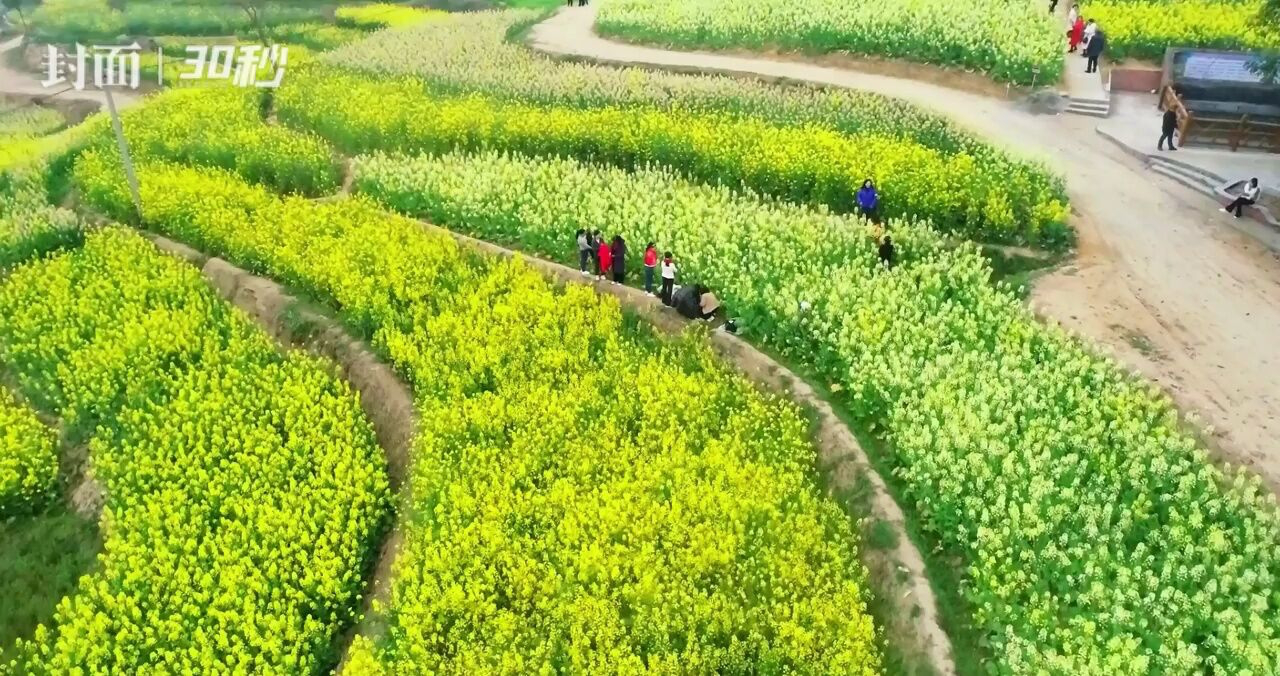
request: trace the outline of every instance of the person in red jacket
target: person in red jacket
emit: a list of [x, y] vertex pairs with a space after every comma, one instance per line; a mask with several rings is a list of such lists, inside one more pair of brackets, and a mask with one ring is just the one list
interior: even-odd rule
[[1083, 39], [1085, 25], [1082, 17], [1077, 16], [1068, 33], [1069, 43], [1069, 53], [1073, 53], [1077, 51], [1078, 47]]
[[598, 248], [598, 252], [600, 279], [605, 279], [609, 276], [612, 265], [612, 260], [613, 254], [609, 242], [602, 237], [599, 241]]
[[653, 286], [655, 271], [658, 259], [655, 243], [650, 241], [646, 247], [643, 258], [644, 272], [644, 285], [645, 291], [651, 295], [653, 294]]

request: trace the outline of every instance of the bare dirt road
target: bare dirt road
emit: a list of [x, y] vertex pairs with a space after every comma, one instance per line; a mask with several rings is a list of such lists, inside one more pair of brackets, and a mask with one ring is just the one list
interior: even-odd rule
[[1159, 384], [1181, 407], [1215, 430], [1208, 440], [1223, 459], [1252, 468], [1276, 491], [1280, 485], [1280, 255], [1235, 229], [1213, 201], [1153, 173], [1094, 131], [1095, 123], [1084, 117], [1032, 115], [1010, 102], [924, 82], [791, 61], [698, 52], [680, 52], [608, 41], [593, 34], [595, 8], [567, 8], [532, 29], [528, 40], [534, 50], [608, 63], [750, 75], [866, 90], [906, 99], [940, 112], [1014, 152], [1046, 160], [1066, 177], [1080, 243], [1078, 255], [1071, 263], [1038, 281], [1031, 302], [1037, 312], [1111, 349], [1119, 360]]

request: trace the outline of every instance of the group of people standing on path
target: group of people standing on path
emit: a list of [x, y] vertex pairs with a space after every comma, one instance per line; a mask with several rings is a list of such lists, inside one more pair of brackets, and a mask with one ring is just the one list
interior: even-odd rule
[[[657, 246], [653, 241], [646, 243], [643, 256], [644, 290], [651, 295], [659, 297], [664, 304], [691, 318], [712, 319], [720, 308], [719, 301], [707, 287], [699, 284], [686, 285], [677, 292], [675, 286], [678, 268], [671, 251], [667, 251], [659, 258]], [[608, 239], [600, 231], [580, 228], [575, 232], [580, 274], [584, 276], [593, 276], [620, 285], [626, 284], [628, 245], [620, 233]], [[873, 181], [868, 177], [854, 196], [858, 210], [872, 223], [880, 223], [880, 197]], [[893, 268], [898, 253], [890, 237], [886, 233], [879, 241], [878, 256], [881, 264], [887, 268]], [[660, 277], [660, 290], [655, 293], [655, 280]], [[731, 333], [735, 330], [731, 321], [725, 326]]]
[[[590, 231], [578, 228], [576, 235], [580, 272], [585, 276], [590, 276], [594, 266], [594, 274], [601, 280], [610, 279], [616, 284], [626, 284], [626, 260], [628, 249], [625, 239], [620, 235], [615, 235], [611, 241], [606, 239], [599, 230]], [[654, 294], [655, 273], [661, 273], [661, 297], [664, 303], [670, 304], [677, 271], [677, 267], [670, 251], [665, 252], [660, 263], [655, 242], [648, 242], [643, 254], [644, 286], [646, 293]]]
[[[1098, 61], [1106, 47], [1106, 36], [1095, 21], [1091, 19], [1086, 21], [1080, 12], [1078, 4], [1073, 4], [1068, 16], [1066, 35], [1068, 39], [1068, 53], [1075, 53], [1083, 47], [1083, 56], [1086, 60], [1086, 73], [1098, 72]], [[1050, 12], [1056, 5], [1056, 1], [1051, 4]]]

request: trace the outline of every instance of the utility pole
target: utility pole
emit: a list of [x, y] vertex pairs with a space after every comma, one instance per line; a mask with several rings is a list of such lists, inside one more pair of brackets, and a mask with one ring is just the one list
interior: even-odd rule
[[121, 156], [127, 182], [129, 186], [138, 222], [142, 224], [142, 207], [139, 186], [130, 153], [127, 140], [124, 134], [121, 121], [111, 93], [111, 85], [106, 85], [101, 88], [105, 96], [118, 146]]

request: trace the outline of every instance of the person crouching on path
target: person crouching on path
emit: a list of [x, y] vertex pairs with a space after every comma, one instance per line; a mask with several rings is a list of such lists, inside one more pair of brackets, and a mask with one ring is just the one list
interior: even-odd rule
[[1085, 27], [1082, 17], [1077, 16], [1069, 31], [1069, 53], [1075, 53], [1083, 39]]
[[646, 247], [643, 258], [644, 272], [644, 288], [646, 292], [651, 295], [654, 293], [654, 276], [658, 258], [657, 257], [656, 247], [654, 242], [649, 242]]
[[627, 249], [624, 238], [620, 235], [614, 235], [611, 251], [611, 259], [613, 275], [613, 280], [615, 284], [624, 284], [626, 271], [625, 266], [625, 261]]
[[708, 289], [699, 285], [699, 306], [701, 313], [701, 319], [708, 321], [713, 321], [721, 306], [720, 302], [716, 296]]
[[592, 259], [590, 237], [585, 229], [577, 229], [576, 240], [579, 257], [579, 265], [581, 274], [585, 276], [589, 275], [588, 263]]
[[599, 279], [603, 280], [607, 278], [611, 271], [612, 265], [612, 251], [609, 243], [602, 237], [598, 238], [597, 254], [599, 262]]
[[857, 205], [865, 217], [873, 223], [879, 223], [878, 207], [879, 201], [878, 193], [872, 180], [869, 178], [864, 181], [863, 185], [858, 191], [856, 195]]
[[1174, 136], [1177, 124], [1177, 116], [1175, 111], [1171, 108], [1164, 111], [1162, 119], [1162, 133], [1158, 142], [1158, 150], [1164, 150], [1164, 144], [1167, 140], [1170, 151], [1177, 151], [1174, 142]]
[[670, 306], [672, 302], [672, 295], [677, 271], [677, 267], [673, 260], [672, 253], [669, 251], [665, 252], [661, 268], [662, 283], [660, 296], [663, 303]]
[[1258, 198], [1260, 192], [1259, 179], [1254, 177], [1244, 189], [1239, 196], [1222, 210], [1229, 213], [1234, 212], [1235, 219], [1241, 218], [1243, 207], [1255, 204]]

